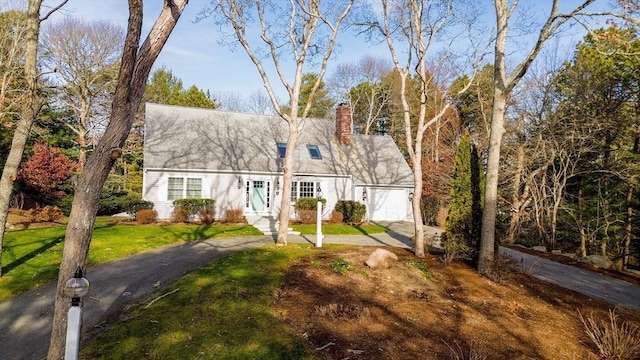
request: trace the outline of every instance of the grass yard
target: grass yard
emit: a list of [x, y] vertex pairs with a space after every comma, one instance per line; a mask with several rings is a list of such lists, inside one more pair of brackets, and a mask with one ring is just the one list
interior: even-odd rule
[[314, 252], [309, 245], [290, 245], [286, 247], [271, 246], [239, 252], [213, 262], [208, 266], [187, 275], [163, 292], [166, 296], [152, 303], [150, 298], [147, 306], [141, 306], [125, 316], [126, 320], [119, 322], [92, 341], [84, 342], [80, 358], [87, 359], [264, 359], [322, 359], [314, 355], [308, 343], [277, 318], [272, 309], [283, 277], [290, 265], [300, 258]]
[[[386, 228], [382, 226], [373, 224], [350, 225], [338, 224], [322, 224], [322, 233], [326, 235], [360, 235], [377, 234], [386, 232]], [[291, 226], [294, 231], [298, 231], [303, 235], [312, 235], [316, 234], [316, 224], [295, 224]]]
[[[99, 218], [94, 231], [88, 260], [89, 266], [110, 261], [171, 244], [214, 238], [263, 235], [251, 225], [203, 225], [191, 224], [141, 225], [113, 224]], [[58, 267], [61, 259], [65, 229], [64, 225], [6, 232], [3, 249], [3, 273], [0, 279], [0, 301], [57, 278]]]
[[[640, 326], [640, 314], [608, 304], [501, 267], [501, 283], [495, 283], [478, 275], [473, 268], [459, 262], [446, 266], [434, 254], [418, 260], [407, 249], [387, 248], [400, 258], [388, 268], [371, 269], [363, 265], [373, 248], [350, 246], [332, 246], [320, 249], [291, 244], [286, 247], [270, 246], [243, 251], [221, 258], [186, 276], [138, 306], [132, 306], [83, 339], [81, 353], [82, 359], [349, 359], [353, 360], [412, 359], [439, 360], [470, 359], [486, 360], [511, 359], [595, 360], [602, 358], [587, 336], [578, 312], [607, 326], [607, 315], [610, 310], [630, 326]], [[624, 359], [638, 359], [637, 351]]]

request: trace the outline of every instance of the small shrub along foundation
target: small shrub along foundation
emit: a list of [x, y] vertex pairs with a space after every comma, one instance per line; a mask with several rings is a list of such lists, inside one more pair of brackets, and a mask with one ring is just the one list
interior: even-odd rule
[[172, 222], [188, 222], [196, 219], [197, 218], [204, 223], [209, 224], [213, 223], [213, 219], [215, 218], [215, 199], [186, 198], [184, 199], [177, 199], [173, 201], [174, 209], [172, 213]]

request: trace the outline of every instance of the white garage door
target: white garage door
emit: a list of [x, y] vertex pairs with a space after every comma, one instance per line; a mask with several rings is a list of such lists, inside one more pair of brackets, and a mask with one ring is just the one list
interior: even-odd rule
[[407, 218], [408, 200], [405, 189], [387, 189], [369, 188], [370, 195], [367, 204], [369, 220], [376, 221], [403, 221]]

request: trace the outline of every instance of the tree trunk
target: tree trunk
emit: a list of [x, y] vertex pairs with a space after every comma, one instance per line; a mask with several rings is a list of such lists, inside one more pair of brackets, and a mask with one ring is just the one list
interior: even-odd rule
[[495, 242], [495, 229], [497, 212], [498, 182], [501, 143], [504, 132], [504, 119], [506, 103], [506, 94], [502, 93], [496, 83], [493, 106], [490, 139], [489, 142], [485, 196], [483, 211], [480, 249], [478, 263], [478, 272], [482, 274], [486, 274], [490, 273], [493, 267]]
[[512, 213], [510, 218], [509, 227], [504, 241], [508, 244], [515, 244], [515, 235], [519, 226], [521, 215], [523, 210], [522, 207], [523, 202], [520, 195], [520, 189], [524, 171], [524, 162], [525, 156], [524, 143], [520, 142], [518, 146], [516, 168], [512, 189], [511, 209]]
[[27, 24], [25, 58], [25, 77], [29, 94], [27, 101], [22, 111], [20, 119], [15, 129], [11, 147], [0, 178], [0, 274], [1, 276], [2, 250], [10, 201], [14, 184], [27, 140], [32, 126], [38, 115], [43, 103], [40, 98], [38, 88], [37, 55], [38, 57], [38, 39], [41, 22], [39, 16], [42, 0], [29, 0], [26, 20]]
[[47, 360], [63, 359], [66, 328], [66, 315], [70, 304], [69, 299], [64, 296], [63, 289], [65, 283], [73, 274], [76, 267], [85, 268], [95, 219], [102, 188], [109, 172], [116, 159], [122, 154], [120, 148], [124, 145], [142, 98], [149, 73], [153, 65], [189, 0], [177, 0], [165, 2], [162, 11], [144, 43], [139, 47], [142, 25], [142, 0], [129, 0], [129, 8], [130, 14], [125, 45], [109, 123], [105, 132], [75, 183], [74, 198], [67, 228], [55, 299], [54, 318], [50, 346]]
[[631, 204], [632, 203], [634, 190], [635, 189], [633, 184], [635, 179], [634, 180], [632, 176], [627, 192], [626, 203], [627, 201], [627, 210], [625, 222], [625, 232], [622, 261], [623, 259], [622, 268], [626, 271], [630, 260], [630, 247], [631, 243], [632, 235], [633, 208]]
[[580, 188], [578, 192], [578, 224], [580, 232], [580, 248], [581, 258], [585, 258], [587, 256], [586, 235], [585, 230], [583, 209], [584, 205], [584, 200], [583, 179], [580, 183]]
[[413, 163], [414, 167], [413, 171], [414, 177], [414, 194], [412, 200], [412, 205], [414, 222], [415, 230], [414, 228], [415, 236], [415, 255], [420, 258], [425, 258], [424, 235], [423, 219], [421, 209], [422, 178], [421, 156], [416, 156], [417, 163]]
[[487, 171], [482, 223], [480, 249], [477, 269], [480, 274], [486, 275], [492, 271], [494, 258], [496, 216], [497, 212], [497, 195], [500, 155], [501, 143], [504, 132], [504, 120], [506, 109], [506, 98], [508, 94], [507, 87], [505, 56], [508, 25], [508, 9], [506, 0], [495, 0], [495, 4], [497, 28], [494, 56], [494, 91], [487, 164]]
[[290, 216], [292, 174], [293, 164], [293, 157], [299, 134], [299, 130], [297, 126], [294, 122], [296, 119], [289, 123], [289, 132], [287, 142], [287, 147], [283, 161], [283, 185], [281, 207], [278, 219], [279, 219], [277, 238], [277, 244], [281, 246], [286, 246], [287, 244], [288, 231]]

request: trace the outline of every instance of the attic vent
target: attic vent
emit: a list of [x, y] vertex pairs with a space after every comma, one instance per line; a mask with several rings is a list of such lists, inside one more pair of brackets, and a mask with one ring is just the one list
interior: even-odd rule
[[307, 145], [308, 150], [311, 158], [314, 159], [322, 159], [322, 156], [319, 149], [317, 145]]

